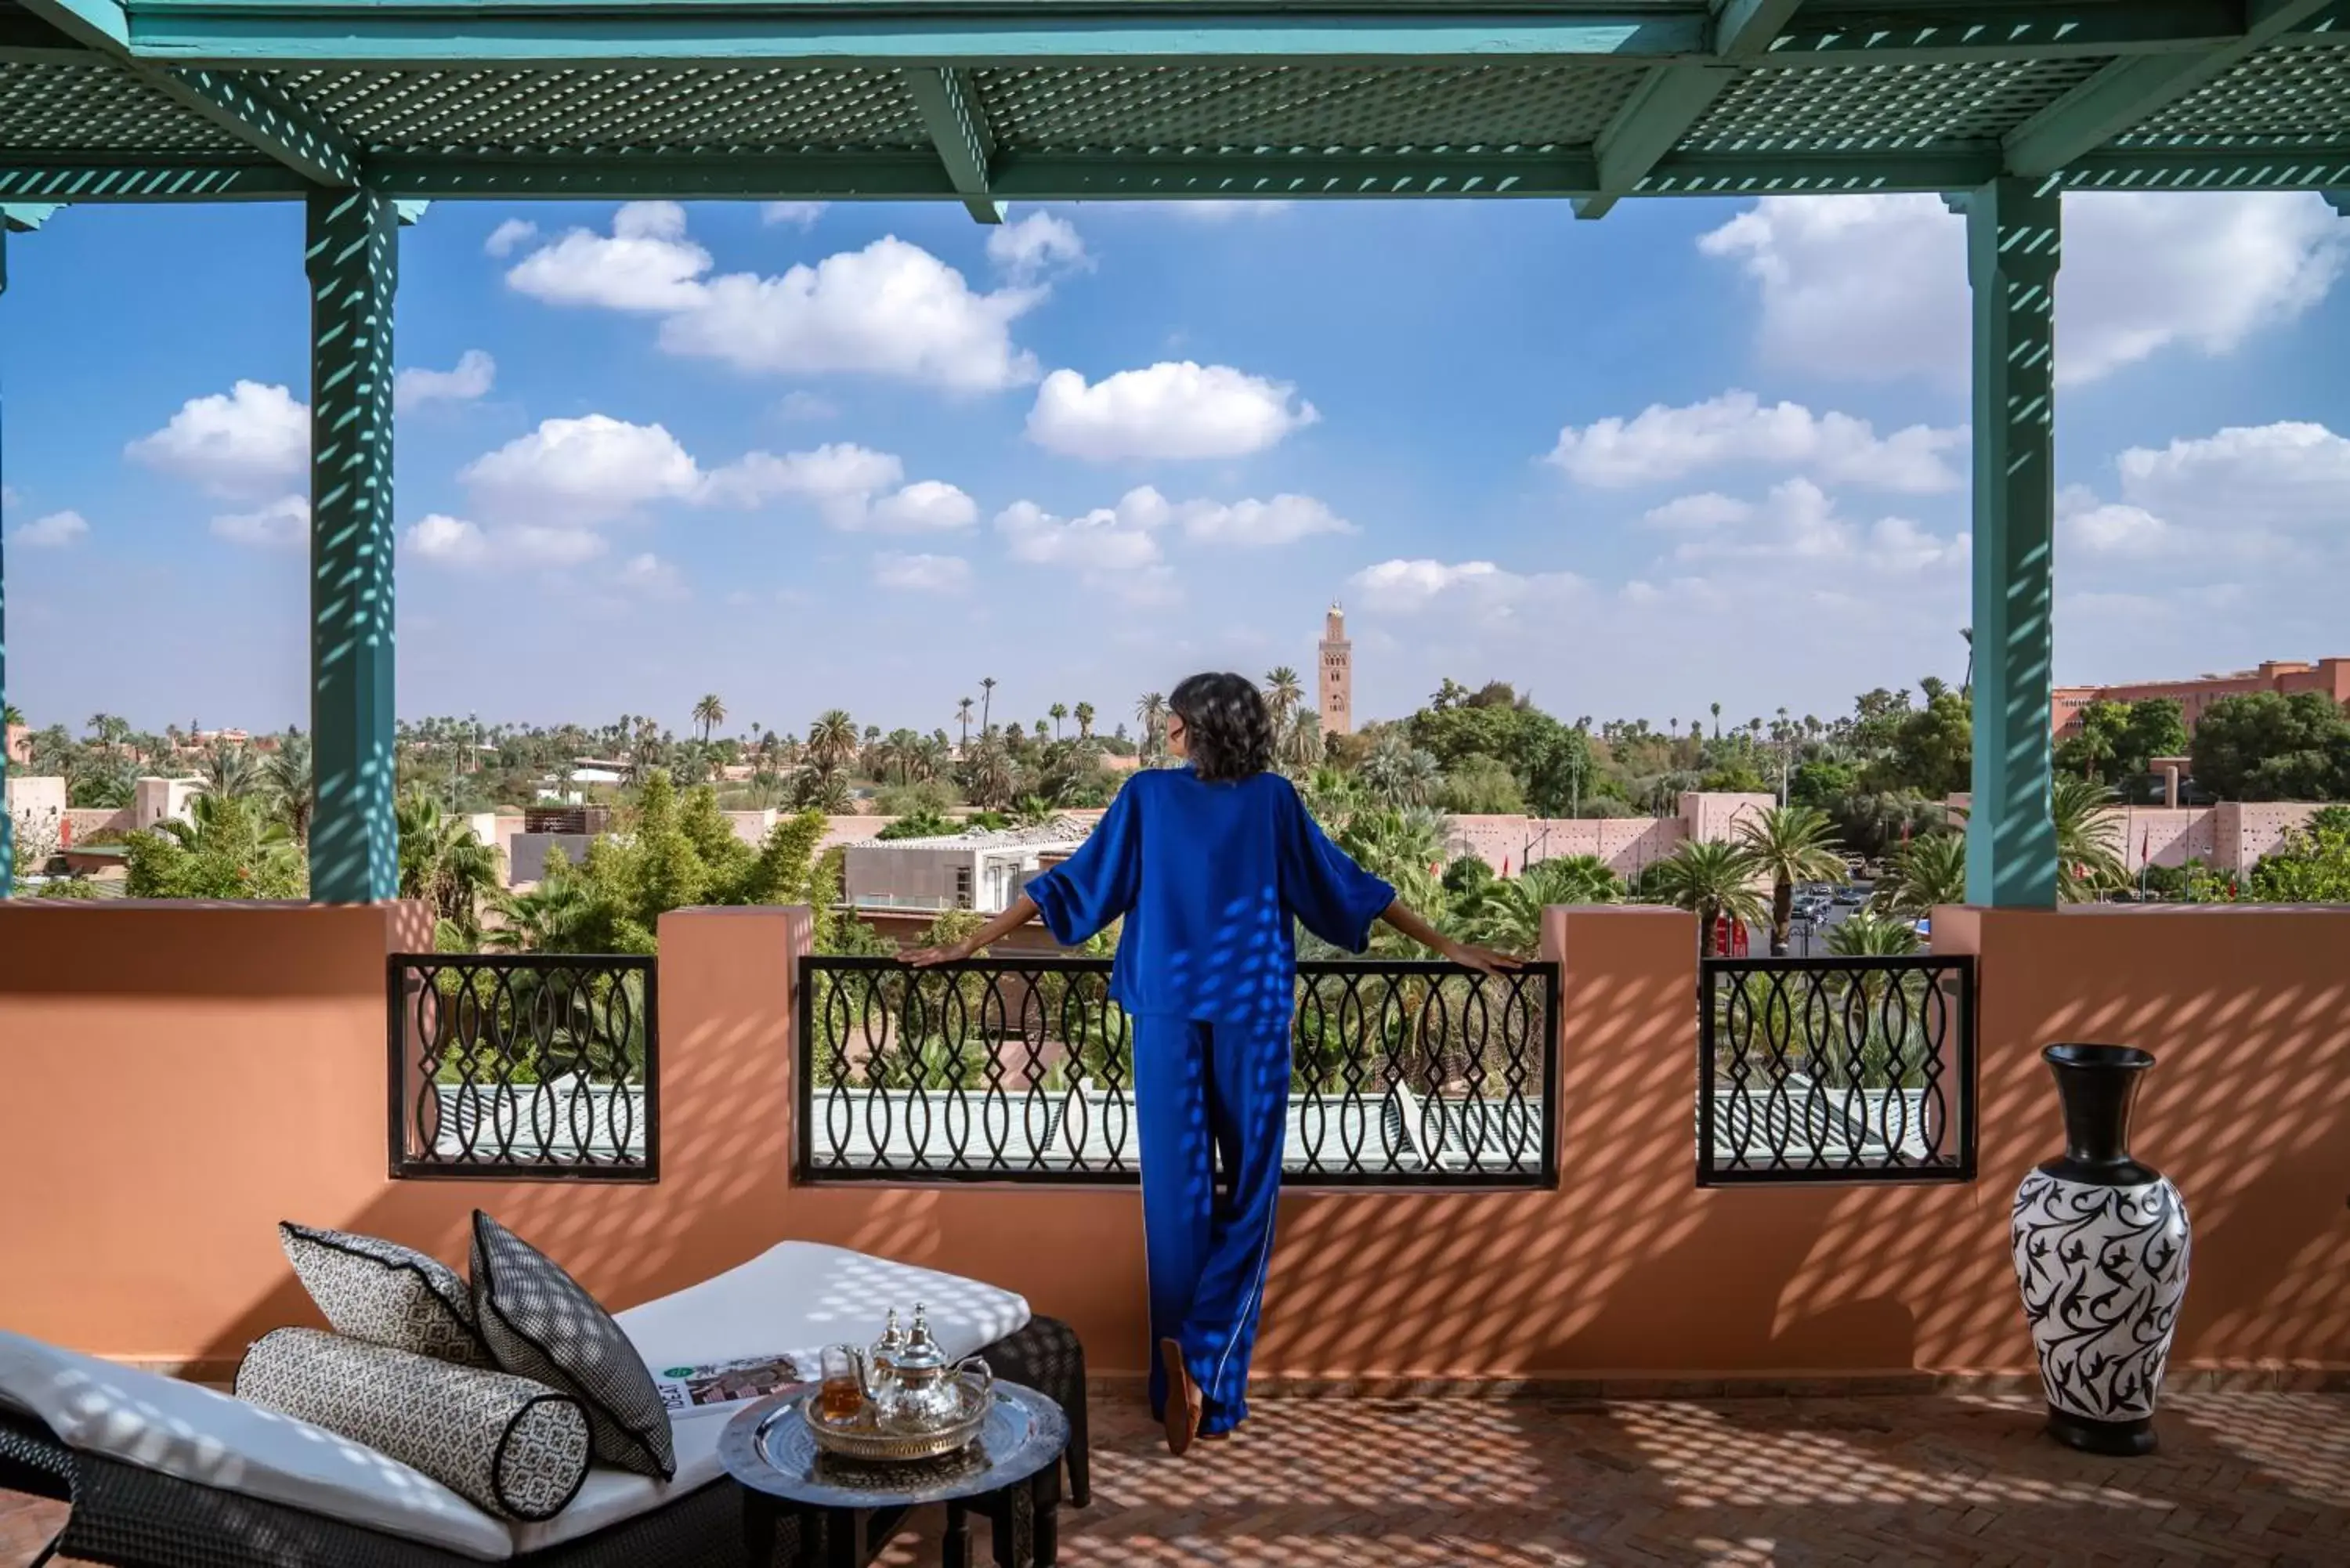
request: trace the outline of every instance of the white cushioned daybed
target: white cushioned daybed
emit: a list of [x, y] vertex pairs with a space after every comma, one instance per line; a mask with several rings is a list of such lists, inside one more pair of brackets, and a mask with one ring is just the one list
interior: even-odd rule
[[[495, 1519], [439, 1482], [365, 1446], [196, 1385], [140, 1372], [0, 1330], [0, 1488], [62, 1498], [75, 1506], [56, 1549], [64, 1555], [133, 1568], [283, 1568], [316, 1563], [322, 1568], [441, 1568], [466, 1562], [515, 1562], [552, 1568], [609, 1563], [631, 1567], [744, 1563], [739, 1494], [717, 1461], [718, 1436], [741, 1404], [671, 1412], [676, 1472], [668, 1481], [599, 1465], [564, 1511], [538, 1523]], [[931, 1332], [950, 1355], [983, 1354], [1002, 1377], [1039, 1387], [1070, 1410], [1069, 1494], [1081, 1506], [1087, 1493], [1083, 1353], [1066, 1325], [1033, 1316], [1022, 1297], [982, 1282], [817, 1243], [786, 1241], [729, 1272], [614, 1316], [651, 1371], [782, 1354], [809, 1366], [825, 1345], [873, 1341], [889, 1309], [927, 1303]]]

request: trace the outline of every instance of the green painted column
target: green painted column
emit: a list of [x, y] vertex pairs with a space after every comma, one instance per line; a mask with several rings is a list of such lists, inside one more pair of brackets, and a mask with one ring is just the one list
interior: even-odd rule
[[[8, 808], [7, 791], [8, 757], [5, 720], [0, 720], [0, 900], [12, 897], [15, 873], [14, 815]], [[0, 714], [5, 711], [6, 674], [5, 527], [0, 527]], [[0, 296], [5, 295], [6, 285], [6, 226], [0, 223]]]
[[394, 792], [394, 634], [392, 331], [400, 219], [392, 199], [369, 190], [316, 191], [308, 197], [306, 264], [312, 294], [311, 557], [312, 716], [316, 796], [309, 855], [311, 898], [319, 902], [364, 902], [391, 898], [398, 891]]
[[1972, 641], [1974, 649], [1972, 803], [1968, 829], [1967, 898], [1970, 906], [2053, 908], [2057, 898], [2057, 856], [2050, 798], [2053, 666], [2054, 400], [2054, 288], [2061, 254], [2061, 197], [2043, 181], [2004, 177], [1969, 193], [1966, 200], [1973, 342]]

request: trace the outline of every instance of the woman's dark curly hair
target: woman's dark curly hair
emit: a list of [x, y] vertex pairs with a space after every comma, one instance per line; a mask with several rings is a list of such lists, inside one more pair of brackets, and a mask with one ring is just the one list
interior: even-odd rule
[[1255, 684], [1242, 674], [1224, 672], [1194, 674], [1175, 686], [1168, 707], [1183, 722], [1189, 756], [1196, 777], [1208, 782], [1237, 781], [1267, 771], [1273, 766], [1273, 724], [1268, 706]]

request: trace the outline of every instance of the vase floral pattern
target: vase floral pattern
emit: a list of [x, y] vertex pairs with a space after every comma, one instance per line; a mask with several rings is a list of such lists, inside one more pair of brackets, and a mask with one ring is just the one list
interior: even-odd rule
[[2100, 1422], [2133, 1422], [2151, 1419], [2189, 1278], [2189, 1231], [2185, 1202], [2167, 1178], [2137, 1187], [2092, 1187], [2034, 1169], [2017, 1192], [2012, 1230], [2014, 1258], [2050, 1407]]

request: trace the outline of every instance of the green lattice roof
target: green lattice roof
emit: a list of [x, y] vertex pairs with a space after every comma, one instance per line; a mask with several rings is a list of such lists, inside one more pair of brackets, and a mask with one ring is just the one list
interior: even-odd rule
[[1005, 199], [1199, 195], [1517, 194], [1596, 198], [1698, 191], [1954, 189], [2010, 171], [2089, 185], [2350, 186], [2350, 0], [0, 0], [0, 195], [79, 198], [297, 194], [310, 183], [372, 182], [410, 196], [641, 194], [953, 198], [982, 209]]

